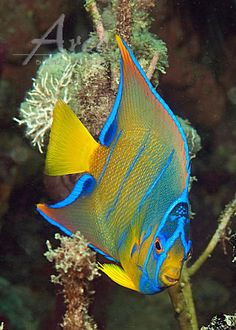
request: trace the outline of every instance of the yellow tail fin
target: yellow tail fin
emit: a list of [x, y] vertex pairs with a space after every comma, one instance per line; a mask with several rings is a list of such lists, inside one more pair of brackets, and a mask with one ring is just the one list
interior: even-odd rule
[[99, 145], [94, 139], [86, 128], [77, 117], [70, 107], [61, 100], [58, 100], [55, 106], [53, 114], [53, 122], [50, 135], [50, 139], [47, 152], [45, 171], [47, 175], [54, 176], [85, 172], [89, 172], [91, 156]]
[[126, 272], [119, 266], [114, 264], [103, 264], [98, 263], [98, 269], [99, 269], [105, 273], [108, 276], [115, 282], [120, 285], [133, 290], [138, 291], [140, 291], [138, 289], [133, 282]]

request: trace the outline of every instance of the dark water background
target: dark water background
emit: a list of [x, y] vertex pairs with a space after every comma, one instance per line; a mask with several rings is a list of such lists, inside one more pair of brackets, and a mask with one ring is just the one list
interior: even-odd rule
[[[62, 297], [50, 282], [48, 277], [55, 271], [42, 255], [46, 249], [45, 241], [53, 237], [56, 230], [42, 220], [35, 211], [34, 205], [45, 195], [43, 184], [43, 156], [31, 147], [29, 142], [24, 136], [24, 130], [19, 128], [12, 120], [32, 83], [41, 57], [34, 57], [27, 65], [21, 66], [25, 56], [14, 56], [15, 53], [29, 53], [32, 49], [31, 40], [43, 34], [62, 13], [66, 14], [64, 37], [68, 40], [78, 35], [84, 40], [92, 26], [81, 4], [70, 6], [66, 0], [48, 1], [48, 10], [44, 10], [40, 1], [31, 2], [26, 0], [2, 1], [0, 5], [0, 137], [0, 320], [4, 321], [7, 329], [58, 329], [63, 309]], [[192, 223], [193, 261], [201, 253], [217, 226], [217, 218], [226, 203], [232, 199], [236, 189], [236, 18], [236, 1], [171, 1], [160, 0], [152, 15], [154, 19], [152, 31], [165, 41], [168, 47], [169, 67], [167, 74], [161, 76], [158, 90], [176, 114], [188, 119], [197, 130], [202, 140], [202, 149], [193, 162], [192, 173], [198, 180], [193, 186], [190, 196], [193, 210], [196, 214]], [[158, 329], [162, 330], [177, 329], [167, 292], [149, 297], [140, 295], [117, 286], [103, 276], [94, 283], [96, 294], [92, 312], [101, 329]], [[209, 323], [212, 316], [218, 313], [234, 313], [236, 304], [235, 266], [232, 262], [232, 250], [228, 242], [222, 242], [215, 250], [213, 255], [193, 278], [193, 291], [200, 325]], [[54, 51], [53, 47], [43, 47], [42, 52]], [[230, 226], [235, 231], [235, 223]]]

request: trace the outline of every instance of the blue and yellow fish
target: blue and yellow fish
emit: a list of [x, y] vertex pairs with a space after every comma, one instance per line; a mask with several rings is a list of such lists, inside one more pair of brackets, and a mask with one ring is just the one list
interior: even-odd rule
[[46, 175], [55, 176], [77, 173], [82, 173], [72, 191], [64, 200], [52, 205], [38, 204], [38, 211], [48, 221], [70, 235], [79, 230], [89, 242], [90, 246], [114, 262], [98, 266], [102, 271], [118, 284], [145, 294], [151, 294], [159, 292], [164, 288], [175, 284], [179, 279], [183, 263], [189, 253], [191, 242], [189, 238], [189, 212], [188, 189], [190, 174], [190, 160], [186, 138], [182, 128], [168, 106], [153, 87], [128, 46], [117, 36], [117, 41], [121, 54], [120, 82], [114, 106], [100, 134], [98, 143], [91, 135], [70, 108], [61, 99], [56, 103], [46, 159]]

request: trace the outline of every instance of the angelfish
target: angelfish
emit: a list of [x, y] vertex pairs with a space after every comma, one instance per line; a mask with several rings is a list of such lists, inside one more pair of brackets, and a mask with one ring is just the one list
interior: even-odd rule
[[37, 209], [45, 219], [69, 235], [79, 230], [89, 242], [89, 246], [108, 258], [112, 263], [99, 264], [99, 268], [115, 282], [123, 286], [145, 294], [151, 294], [159, 292], [166, 287], [173, 285], [179, 280], [183, 264], [190, 250], [188, 185], [190, 176], [190, 161], [186, 137], [181, 126], [168, 106], [153, 87], [130, 49], [118, 35], [116, 39], [121, 53], [120, 80], [116, 99], [112, 110], [100, 134], [98, 143], [92, 136], [70, 108], [63, 100], [58, 100], [55, 106], [52, 125], [46, 159], [46, 175], [57, 176], [76, 173], [81, 174], [72, 191], [64, 200], [52, 205], [38, 204]]

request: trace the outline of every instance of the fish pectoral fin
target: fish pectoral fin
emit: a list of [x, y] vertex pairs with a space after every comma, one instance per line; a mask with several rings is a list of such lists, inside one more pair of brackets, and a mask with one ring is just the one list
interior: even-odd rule
[[127, 274], [120, 266], [113, 264], [103, 264], [98, 263], [98, 269], [99, 269], [103, 272], [115, 282], [120, 285], [127, 288], [137, 291], [139, 291], [138, 289], [130, 278]]
[[89, 172], [91, 156], [99, 146], [92, 136], [68, 105], [61, 100], [58, 100], [55, 106], [53, 114], [53, 121], [50, 134], [50, 139], [47, 152], [45, 172], [47, 175], [54, 176], [85, 172]]

